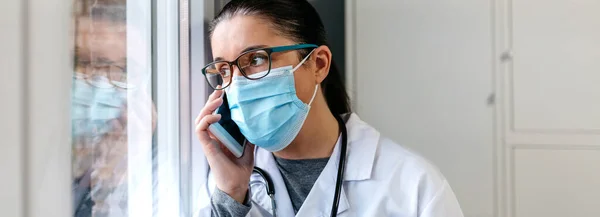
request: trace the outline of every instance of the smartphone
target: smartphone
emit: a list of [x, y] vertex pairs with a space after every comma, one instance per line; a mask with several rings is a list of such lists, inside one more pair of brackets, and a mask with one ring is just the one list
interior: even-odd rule
[[224, 92], [221, 96], [223, 102], [221, 106], [215, 110], [214, 114], [221, 114], [221, 118], [219, 121], [209, 125], [208, 130], [210, 132], [226, 147], [227, 147], [234, 156], [238, 158], [242, 156], [244, 148], [246, 143], [246, 139], [236, 124], [231, 118], [231, 114], [228, 103], [227, 98]]

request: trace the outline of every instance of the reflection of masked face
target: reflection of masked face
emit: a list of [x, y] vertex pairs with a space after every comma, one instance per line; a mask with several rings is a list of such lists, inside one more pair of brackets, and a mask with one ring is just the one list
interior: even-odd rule
[[94, 137], [104, 135], [112, 130], [111, 120], [118, 119], [121, 115], [123, 106], [126, 100], [126, 92], [112, 86], [106, 78], [102, 77], [97, 77], [93, 80], [87, 81], [80, 76], [75, 76], [73, 86], [72, 106], [73, 136], [90, 136]]
[[[126, 91], [120, 88], [115, 87], [116, 82], [110, 83], [106, 76], [114, 76], [114, 73], [105, 73], [100, 76], [93, 75], [90, 70], [81, 69], [77, 69], [73, 83], [72, 108], [73, 136], [81, 136], [97, 138], [113, 131], [112, 121], [119, 118], [122, 114], [126, 99]], [[93, 67], [104, 62], [116, 62], [121, 63], [125, 58], [127, 53], [126, 44], [126, 26], [124, 22], [105, 19], [91, 18], [86, 16], [78, 18], [76, 45], [77, 62], [87, 60]], [[111, 72], [109, 67], [107, 72]]]

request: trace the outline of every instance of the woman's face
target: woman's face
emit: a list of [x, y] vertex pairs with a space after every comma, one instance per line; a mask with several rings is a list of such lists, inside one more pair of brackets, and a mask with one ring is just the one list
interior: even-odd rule
[[[281, 46], [297, 44], [299, 43], [280, 35], [265, 19], [261, 19], [254, 16], [236, 16], [231, 19], [222, 21], [215, 27], [211, 40], [212, 50], [214, 59], [220, 59], [232, 61], [245, 51], [256, 48]], [[312, 58], [309, 58], [305, 63], [294, 72], [295, 85], [298, 98], [308, 104], [315, 90], [315, 85], [321, 81], [315, 73], [316, 69]], [[271, 54], [272, 69], [291, 65], [296, 68], [300, 61], [298, 51], [289, 51], [285, 52], [279, 52]], [[235, 76], [243, 76], [238, 68], [235, 66], [233, 71]]]

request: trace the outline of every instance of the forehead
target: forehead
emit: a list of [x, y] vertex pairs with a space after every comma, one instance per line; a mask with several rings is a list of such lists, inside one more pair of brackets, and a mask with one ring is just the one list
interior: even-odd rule
[[102, 34], [113, 33], [120, 33], [126, 31], [126, 24], [124, 20], [120, 21], [105, 19], [95, 18], [91, 18], [87, 16], [81, 16], [76, 18], [77, 20], [77, 29], [79, 34], [86, 33]]
[[245, 49], [249, 47], [261, 45], [268, 47], [287, 45], [294, 44], [294, 42], [286, 37], [282, 36], [273, 26], [269, 24], [267, 20], [255, 16], [239, 15], [232, 18], [221, 21], [214, 29], [211, 39], [211, 45], [214, 58], [220, 57], [226, 60], [233, 60]]
[[114, 61], [120, 60], [125, 58], [127, 54], [126, 46], [127, 44], [126, 33], [126, 25], [122, 22], [116, 22], [103, 19], [91, 19], [87, 17], [80, 17], [78, 20], [78, 26], [76, 34], [76, 46], [78, 50], [78, 55], [83, 59], [91, 57], [90, 54], [94, 54], [95, 57], [113, 60]]

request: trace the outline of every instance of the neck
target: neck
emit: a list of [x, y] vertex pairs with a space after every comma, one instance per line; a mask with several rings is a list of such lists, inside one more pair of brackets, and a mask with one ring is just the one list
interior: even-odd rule
[[304, 159], [325, 158], [330, 157], [339, 137], [339, 128], [337, 120], [330, 111], [323, 97], [319, 94], [315, 100], [307, 118], [299, 133], [289, 146], [282, 150], [274, 153], [276, 157], [287, 159]]

